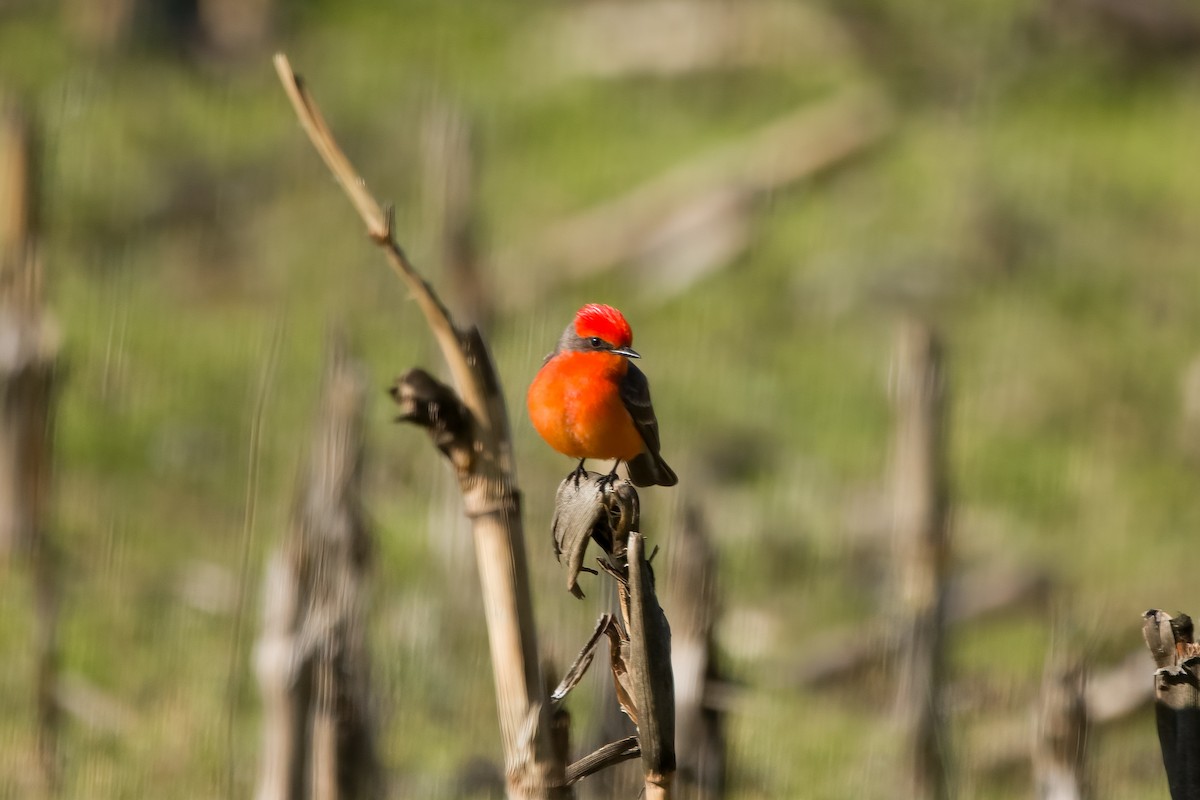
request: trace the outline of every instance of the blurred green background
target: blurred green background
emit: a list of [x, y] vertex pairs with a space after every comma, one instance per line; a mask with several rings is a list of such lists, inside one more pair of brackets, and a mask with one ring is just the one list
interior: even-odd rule
[[[741, 46], [674, 71], [618, 66], [641, 17], [608, 38], [572, 40], [590, 3], [279, 0], [263, 35], [223, 42], [187, 2], [139, 3], [120, 30], [106, 31], [102, 4], [0, 1], [0, 87], [39, 115], [43, 135], [44, 258], [50, 301], [64, 329], [66, 370], [57, 420], [53, 536], [62, 563], [63, 797], [98, 798], [247, 796], [257, 768], [259, 702], [250, 668], [263, 559], [283, 534], [316, 400], [328, 330], [341, 327], [377, 389], [368, 412], [367, 503], [378, 545], [372, 577], [371, 646], [384, 762], [396, 797], [455, 797], [463, 763], [500, 756], [479, 590], [450, 569], [473, 553], [450, 474], [421, 431], [394, 426], [384, 388], [408, 366], [443, 367], [421, 318], [298, 128], [269, 62], [274, 49], [286, 50], [369, 186], [396, 206], [398, 238], [453, 307], [461, 301], [442, 269], [429, 209], [426, 121], [450, 104], [474, 124], [480, 264], [501, 301], [489, 335], [513, 416], [542, 644], [559, 665], [569, 662], [600, 610], [597, 591], [581, 602], [565, 594], [549, 543], [553, 488], [571, 465], [538, 440], [524, 414], [523, 390], [579, 304], [611, 302], [630, 318], [679, 488], [643, 492], [646, 534], [668, 551], [685, 501], [700, 507], [721, 557], [720, 659], [736, 688], [728, 713], [731, 798], [891, 798], [901, 743], [888, 723], [888, 669], [849, 688], [803, 689], [794, 677], [820, 633], [879, 616], [888, 605], [888, 372], [897, 320], [912, 313], [936, 323], [947, 342], [955, 572], [998, 563], [1053, 576], [1053, 599], [952, 633], [948, 700], [956, 797], [1029, 797], [1029, 766], [986, 753], [1025, 748], [1047, 651], [1053, 641], [1102, 670], [1140, 647], [1138, 615], [1148, 607], [1195, 610], [1194, 582], [1185, 569], [1200, 518], [1196, 486], [1200, 433], [1185, 401], [1185, 374], [1200, 351], [1200, 119], [1199, 4], [1150, 5], [1166, 22], [1130, 20], [1101, 0], [992, 0], [965, 4], [872, 0], [741, 5]], [[670, 291], [652, 258], [567, 280], [555, 261], [530, 257], [548, 226], [794, 113], [866, 88], [883, 93], [891, 112], [881, 137], [817, 176], [754, 193], [744, 245]], [[14, 566], [0, 587], [0, 796], [30, 791], [29, 577]], [[1149, 707], [1091, 736], [1092, 771], [1098, 798], [1167, 796]], [[573, 703], [579, 742], [596, 719], [586, 692]], [[255, 398], [266, 391], [260, 449], [249, 448]]]

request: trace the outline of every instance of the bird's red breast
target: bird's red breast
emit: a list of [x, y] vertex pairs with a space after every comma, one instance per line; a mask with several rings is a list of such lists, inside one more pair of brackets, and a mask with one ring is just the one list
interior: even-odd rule
[[645, 449], [645, 443], [621, 397], [620, 386], [628, 369], [628, 360], [622, 356], [599, 352], [560, 351], [547, 360], [531, 384], [527, 397], [528, 410], [535, 429], [555, 450], [574, 458], [633, 460]]

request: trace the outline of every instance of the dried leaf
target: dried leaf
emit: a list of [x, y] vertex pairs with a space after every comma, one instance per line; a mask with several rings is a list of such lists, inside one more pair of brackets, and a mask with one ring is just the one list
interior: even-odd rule
[[413, 368], [395, 380], [389, 393], [401, 410], [395, 421], [411, 422], [427, 429], [437, 447], [447, 456], [458, 471], [464, 475], [472, 470], [475, 455], [473, 426], [471, 414], [451, 387], [439, 381], [423, 369]]
[[603, 614], [599, 619], [595, 630], [555, 690], [551, 693], [551, 702], [560, 703], [566, 696], [579, 682], [594, 659], [595, 651], [601, 637], [609, 627], [615, 624], [614, 617], [610, 614]]
[[567, 568], [567, 589], [578, 598], [585, 596], [577, 583], [579, 572], [588, 570], [583, 566], [589, 541], [594, 541], [608, 554], [615, 557], [623, 556], [627, 534], [637, 526], [639, 517], [638, 499], [635, 488], [629, 483], [612, 484], [610, 476], [588, 471], [581, 479], [573, 472], [561, 482], [556, 493], [555, 514], [552, 529], [556, 558]]
[[629, 736], [605, 745], [586, 756], [569, 765], [566, 770], [566, 785], [571, 785], [588, 776], [608, 767], [639, 756], [640, 752], [637, 736]]
[[638, 728], [644, 772], [648, 774], [667, 775], [675, 771], [674, 731], [675, 721], [673, 675], [671, 667], [671, 637], [669, 625], [655, 594], [653, 574], [644, 556], [644, 538], [639, 532], [629, 534], [629, 551], [630, 620], [629, 625], [630, 665], [633, 678], [633, 699], [639, 711]]
[[637, 709], [632, 690], [632, 679], [629, 666], [629, 645], [628, 640], [614, 621], [605, 631], [610, 641], [610, 667], [613, 675], [615, 692], [619, 705], [626, 715], [636, 724], [638, 716]]

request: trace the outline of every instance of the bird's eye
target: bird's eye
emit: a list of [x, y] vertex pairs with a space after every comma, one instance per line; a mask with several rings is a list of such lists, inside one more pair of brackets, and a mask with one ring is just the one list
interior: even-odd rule
[[602, 345], [602, 340], [598, 337], [592, 336], [589, 340], [590, 345], [594, 348], [600, 348]]

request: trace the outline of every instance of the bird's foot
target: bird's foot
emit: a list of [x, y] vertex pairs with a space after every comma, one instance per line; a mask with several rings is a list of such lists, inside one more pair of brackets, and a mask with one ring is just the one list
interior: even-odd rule
[[578, 489], [582, 480], [586, 477], [585, 460], [581, 459], [575, 470], [567, 476], [568, 478], [573, 480], [575, 488]]
[[611, 472], [601, 477], [597, 483], [599, 490], [603, 492], [612, 488], [618, 480], [619, 476], [617, 471], [620, 461], [616, 461]]

